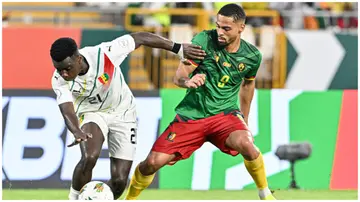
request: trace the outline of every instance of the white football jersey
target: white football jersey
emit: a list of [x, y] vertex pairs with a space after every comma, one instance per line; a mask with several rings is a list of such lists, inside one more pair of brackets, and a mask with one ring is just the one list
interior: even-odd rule
[[122, 114], [119, 118], [125, 121], [136, 121], [135, 106], [135, 99], [124, 79], [120, 66], [129, 53], [135, 49], [135, 42], [132, 36], [128, 35], [124, 35], [115, 39], [112, 41], [102, 43], [96, 46], [85, 47], [79, 50], [80, 54], [85, 57], [89, 65], [89, 70], [85, 75], [79, 76], [73, 81], [66, 82], [55, 69], [52, 79], [52, 87], [57, 96], [57, 103], [60, 104], [67, 102], [73, 102], [75, 111], [78, 116], [86, 112], [116, 112]]

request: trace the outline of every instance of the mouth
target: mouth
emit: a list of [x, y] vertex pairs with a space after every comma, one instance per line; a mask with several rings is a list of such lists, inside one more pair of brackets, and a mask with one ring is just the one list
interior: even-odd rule
[[225, 43], [226, 41], [227, 40], [221, 37], [218, 37], [218, 41], [221, 43]]
[[62, 78], [66, 81], [72, 81], [73, 79], [69, 77], [64, 77]]

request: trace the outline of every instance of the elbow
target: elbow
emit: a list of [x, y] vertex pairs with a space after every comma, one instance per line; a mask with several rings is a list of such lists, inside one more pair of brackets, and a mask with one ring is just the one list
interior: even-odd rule
[[134, 33], [129, 34], [133, 37], [133, 38], [135, 42], [136, 46], [137, 47], [138, 47], [144, 44], [145, 43], [144, 39], [147, 38], [143, 36], [147, 33], [145, 32], [136, 32]]
[[241, 85], [241, 88], [244, 90], [254, 90], [255, 88], [255, 82], [254, 80], [248, 81], [250, 80], [244, 80]]

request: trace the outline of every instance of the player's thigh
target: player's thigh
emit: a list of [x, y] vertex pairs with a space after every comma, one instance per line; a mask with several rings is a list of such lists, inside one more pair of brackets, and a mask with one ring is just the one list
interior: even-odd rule
[[204, 132], [204, 126], [203, 122], [198, 121], [192, 122], [178, 122], [176, 121], [171, 123], [168, 127], [158, 138], [154, 144], [152, 150], [154, 152], [164, 153], [170, 155], [176, 155], [173, 161], [189, 158], [193, 152], [202, 146], [206, 139]]
[[123, 122], [117, 121], [112, 123], [111, 122], [108, 138], [108, 148], [110, 157], [117, 158], [115, 159], [120, 159], [132, 161], [134, 159], [136, 150], [137, 122]]
[[241, 150], [243, 150], [249, 146], [252, 146], [253, 144], [253, 138], [251, 133], [247, 130], [234, 130], [236, 131], [231, 132], [227, 138], [225, 142], [225, 145], [230, 148], [239, 151], [240, 153], [244, 152]]
[[[238, 110], [233, 112], [219, 117], [215, 119], [208, 123], [209, 125], [211, 135], [208, 136], [209, 141], [217, 147], [223, 152], [234, 156], [239, 154], [239, 151], [237, 147], [234, 147], [235, 143], [233, 141], [233, 137], [238, 136], [239, 133], [242, 136], [246, 134], [251, 134], [243, 118], [242, 114]], [[236, 134], [235, 136], [232, 134]]]
[[108, 128], [106, 123], [102, 116], [97, 113], [86, 113], [81, 116], [80, 121], [80, 126], [83, 131], [92, 134], [92, 138], [90, 138], [86, 141], [80, 143], [81, 152], [84, 158], [90, 156], [95, 157], [99, 156], [102, 148], [103, 143], [108, 132]]

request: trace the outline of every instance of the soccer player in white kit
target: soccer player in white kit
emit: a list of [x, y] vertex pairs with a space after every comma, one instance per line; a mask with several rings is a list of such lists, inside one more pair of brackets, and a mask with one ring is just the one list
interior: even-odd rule
[[111, 179], [106, 183], [111, 187], [115, 199], [121, 196], [126, 186], [127, 180], [135, 153], [136, 147], [136, 132], [137, 128], [135, 99], [124, 79], [120, 66], [126, 56], [141, 45], [168, 50], [178, 54], [180, 58], [197, 59], [203, 59], [205, 52], [198, 46], [187, 44], [179, 44], [154, 34], [146, 32], [138, 32], [119, 37], [109, 42], [105, 42], [98, 45], [78, 49], [75, 41], [70, 38], [59, 38], [52, 44], [50, 52], [53, 64], [56, 69], [52, 78], [52, 87], [57, 96], [57, 101], [67, 127], [74, 135], [75, 141], [68, 146], [80, 145], [82, 157], [75, 167], [69, 196], [69, 200], [76, 200], [82, 187], [87, 183], [91, 181], [93, 169], [100, 154], [104, 140], [108, 142], [108, 146], [111, 165]]

